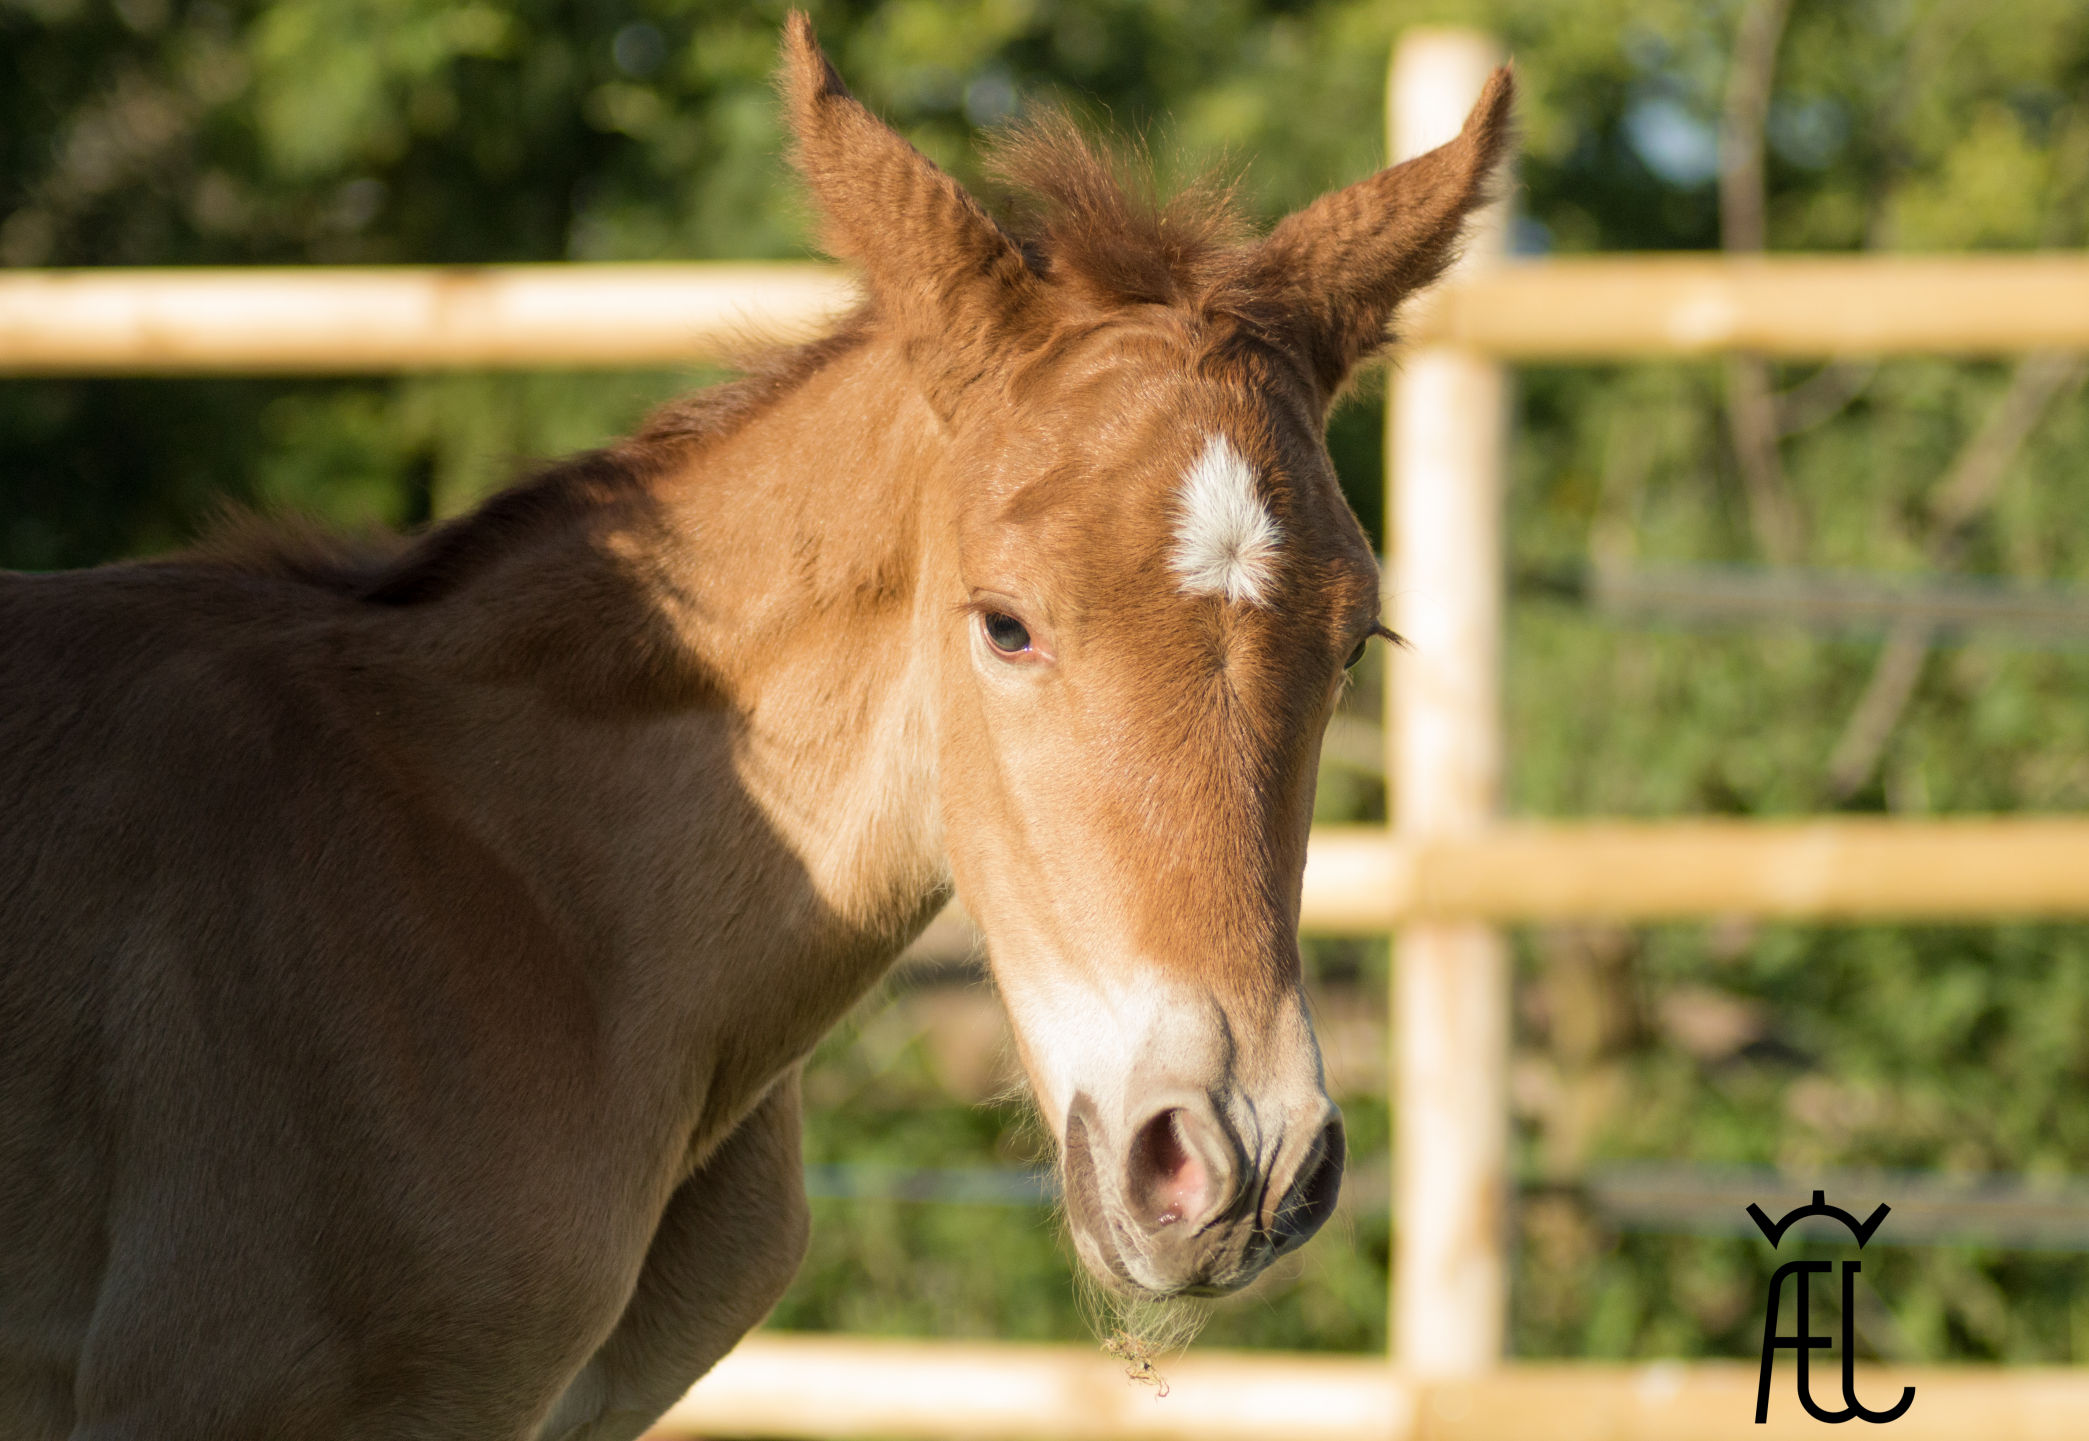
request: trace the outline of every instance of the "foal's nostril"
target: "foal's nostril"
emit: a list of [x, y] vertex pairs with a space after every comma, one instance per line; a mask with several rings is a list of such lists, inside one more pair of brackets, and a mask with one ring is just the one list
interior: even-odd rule
[[1224, 1179], [1218, 1173], [1222, 1165], [1201, 1132], [1199, 1120], [1184, 1107], [1171, 1107], [1154, 1114], [1134, 1135], [1129, 1159], [1128, 1194], [1140, 1222], [1154, 1230], [1201, 1218], [1212, 1208]]
[[1288, 1249], [1311, 1237], [1324, 1225], [1335, 1209], [1345, 1164], [1346, 1137], [1339, 1115], [1325, 1126], [1269, 1221], [1269, 1233], [1279, 1250]]

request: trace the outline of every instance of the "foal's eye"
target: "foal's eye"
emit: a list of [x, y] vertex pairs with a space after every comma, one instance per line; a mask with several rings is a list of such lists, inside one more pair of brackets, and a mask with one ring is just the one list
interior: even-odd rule
[[1368, 644], [1368, 636], [1359, 642], [1344, 662], [1344, 669], [1353, 669], [1364, 659]]
[[996, 651], [1005, 655], [1019, 654], [1029, 648], [1031, 642], [1027, 628], [1013, 616], [998, 612], [986, 612], [983, 617], [983, 626], [990, 644]]

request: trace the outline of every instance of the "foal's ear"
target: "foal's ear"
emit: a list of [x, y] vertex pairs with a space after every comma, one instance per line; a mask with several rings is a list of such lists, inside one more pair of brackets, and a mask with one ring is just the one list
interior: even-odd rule
[[1246, 279], [1255, 290], [1276, 300], [1282, 325], [1304, 349], [1326, 397], [1332, 398], [1355, 365], [1387, 341], [1394, 310], [1402, 300], [1436, 280], [1455, 258], [1468, 218], [1489, 201], [1494, 178], [1512, 145], [1513, 76], [1507, 65], [1494, 71], [1456, 139], [1320, 199], [1285, 219], [1249, 256]]
[[781, 84], [796, 142], [794, 158], [821, 210], [825, 245], [832, 254], [861, 268], [879, 311], [898, 328], [931, 402], [946, 418], [968, 380], [991, 369], [987, 350], [1014, 331], [1024, 312], [1039, 303], [1043, 287], [1016, 244], [958, 184], [853, 98], [819, 47], [810, 19], [803, 11], [792, 11], [786, 23]]

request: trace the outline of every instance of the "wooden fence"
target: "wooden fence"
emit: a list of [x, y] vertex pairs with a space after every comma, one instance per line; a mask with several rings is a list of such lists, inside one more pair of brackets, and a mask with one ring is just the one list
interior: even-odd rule
[[[1308, 929], [1395, 934], [1396, 1250], [1392, 1359], [1192, 1355], [1173, 1366], [1173, 1395], [1158, 1400], [1090, 1350], [756, 1335], [675, 1410], [669, 1429], [774, 1437], [895, 1435], [1012, 1438], [1453, 1437], [1674, 1438], [1813, 1434], [1792, 1405], [1752, 1426], [1753, 1371], [1729, 1366], [1502, 1365], [1506, 1258], [1498, 1218], [1505, 1198], [1507, 967], [1499, 923], [1556, 919], [1646, 920], [1732, 914], [1839, 920], [2089, 915], [2089, 818], [1502, 823], [1498, 820], [1501, 474], [1506, 363], [1688, 356], [1738, 349], [1791, 357], [2089, 349], [2089, 255], [1966, 257], [1616, 257], [1506, 262], [1495, 220], [1439, 295], [1407, 321], [1409, 343], [1389, 401], [1388, 498], [1397, 628], [1412, 639], [1389, 685], [1387, 772], [1397, 804], [1392, 829], [1319, 831], [1308, 858], [1304, 919]], [[452, 367], [679, 366], [724, 358], [750, 339], [815, 331], [852, 303], [850, 282], [826, 266], [777, 264], [504, 266], [461, 269], [19, 272], [0, 274], [0, 374], [398, 371]], [[1896, 1425], [1895, 1438], [2089, 1436], [2089, 1372], [1923, 1370], [1917, 1406]], [[1453, 130], [1494, 55], [1483, 37], [1443, 31], [1410, 34], [1395, 54], [1388, 116], [1393, 153], [1412, 154]]]
[[[639, 368], [726, 360], [746, 341], [815, 331], [848, 307], [856, 291], [842, 271], [813, 261], [750, 264], [657, 262], [456, 267], [0, 270], [0, 374], [388, 373], [434, 369]], [[1617, 255], [1510, 261], [1457, 277], [1402, 318], [1409, 346], [1462, 348], [1500, 361], [1577, 362], [1706, 355], [1738, 348], [1794, 358], [1928, 354], [1991, 356], [2043, 349], [2082, 349], [2089, 334], [2089, 256], [2070, 252], [1945, 257]]]
[[[1460, 1377], [1420, 1378], [1378, 1360], [1195, 1350], [1168, 1365], [1169, 1395], [1127, 1383], [1121, 1364], [1077, 1348], [758, 1334], [745, 1342], [670, 1415], [660, 1434], [836, 1438], [963, 1437], [978, 1441], [1566, 1441], [1818, 1441], [1822, 1431], [1784, 1391], [1763, 1427], [1752, 1423], [1758, 1373], [1753, 1363], [1525, 1363]], [[1885, 1434], [1897, 1441], [2080, 1441], [2089, 1412], [2089, 1370], [2042, 1368], [1859, 1368], [1856, 1394], [1875, 1405], [1913, 1383], [1918, 1402]]]

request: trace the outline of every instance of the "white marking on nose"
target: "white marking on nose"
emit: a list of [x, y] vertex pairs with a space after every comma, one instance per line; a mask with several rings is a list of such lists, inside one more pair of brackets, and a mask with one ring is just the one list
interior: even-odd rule
[[1261, 604], [1271, 583], [1280, 530], [1257, 491], [1255, 471], [1223, 436], [1211, 435], [1201, 455], [1186, 472], [1179, 493], [1179, 510], [1170, 562], [1186, 592], [1221, 594], [1228, 600]]

